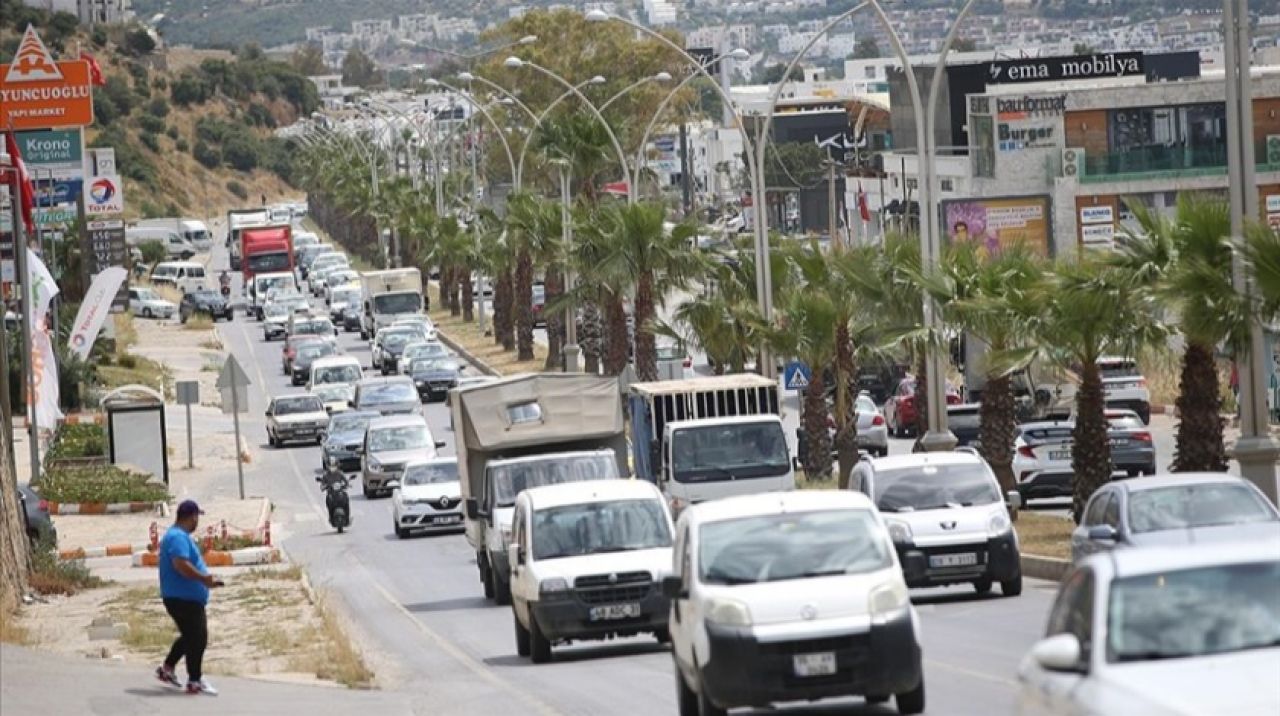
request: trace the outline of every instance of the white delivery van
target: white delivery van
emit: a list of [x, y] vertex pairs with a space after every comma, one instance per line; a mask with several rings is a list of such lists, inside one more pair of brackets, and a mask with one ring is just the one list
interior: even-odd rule
[[151, 274], [152, 284], [173, 286], [183, 293], [207, 289], [212, 290], [214, 283], [208, 276], [204, 265], [189, 261], [165, 261], [157, 264]]
[[361, 365], [356, 357], [347, 355], [337, 355], [317, 359], [312, 365], [307, 389], [310, 390], [320, 385], [333, 384], [349, 384], [353, 386], [363, 378], [363, 373]]
[[162, 227], [136, 226], [126, 228], [126, 245], [137, 247], [147, 243], [161, 243], [165, 248], [167, 258], [186, 260], [194, 256], [197, 248], [171, 226]]
[[255, 274], [249, 290], [249, 311], [259, 320], [263, 320], [263, 309], [271, 290], [280, 289], [287, 293], [297, 292], [298, 288], [295, 276], [292, 271]]
[[140, 220], [136, 224], [136, 228], [155, 228], [172, 230], [199, 251], [208, 251], [212, 244], [212, 236], [206, 224], [199, 219], [176, 218], [157, 218]]

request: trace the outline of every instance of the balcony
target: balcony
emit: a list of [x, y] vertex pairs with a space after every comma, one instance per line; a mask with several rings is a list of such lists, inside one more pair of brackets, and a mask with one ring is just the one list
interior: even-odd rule
[[[1100, 155], [1086, 155], [1085, 170], [1078, 180], [1082, 183], [1141, 181], [1222, 175], [1226, 174], [1227, 162], [1226, 146], [1209, 147], [1191, 150], [1179, 147], [1156, 146]], [[1271, 171], [1280, 171], [1280, 162], [1259, 161], [1257, 168], [1258, 172]], [[1266, 160], [1265, 156], [1259, 153], [1258, 160]]]

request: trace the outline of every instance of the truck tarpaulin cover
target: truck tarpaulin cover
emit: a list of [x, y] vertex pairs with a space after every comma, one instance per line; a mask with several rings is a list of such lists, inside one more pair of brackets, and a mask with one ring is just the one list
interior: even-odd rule
[[467, 417], [462, 426], [467, 449], [485, 451], [516, 449], [548, 442], [582, 441], [605, 438], [623, 433], [624, 422], [616, 378], [569, 374], [524, 374], [458, 391], [456, 398]]

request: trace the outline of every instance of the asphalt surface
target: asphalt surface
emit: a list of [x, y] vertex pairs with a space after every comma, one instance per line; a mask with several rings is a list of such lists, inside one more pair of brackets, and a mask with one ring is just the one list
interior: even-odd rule
[[[240, 313], [233, 323], [217, 324], [225, 345], [242, 363], [251, 380], [249, 413], [241, 418], [242, 429], [256, 447], [257, 461], [246, 473], [248, 493], [268, 495], [276, 505], [275, 517], [285, 537], [283, 546], [293, 560], [304, 564], [314, 585], [339, 597], [358, 640], [370, 654], [373, 667], [396, 693], [408, 693], [436, 714], [656, 714], [677, 712], [671, 655], [651, 638], [639, 637], [556, 648], [552, 664], [535, 666], [515, 654], [511, 609], [484, 601], [473, 556], [462, 534], [399, 539], [393, 534], [389, 499], [364, 499], [357, 488], [351, 492], [353, 526], [340, 536], [327, 525], [322, 496], [314, 480], [320, 465], [320, 449], [314, 446], [268, 447], [262, 414], [270, 396], [297, 392], [280, 369], [280, 342], [263, 343], [260, 325]], [[1017, 663], [1041, 633], [1057, 585], [1029, 579], [1020, 598], [978, 598], [969, 586], [913, 592], [921, 616], [929, 713], [956, 716], [1012, 712], [1015, 699]], [[895, 713], [886, 707], [868, 707], [857, 700], [820, 707], [783, 708], [784, 713]], [[426, 419], [437, 438], [445, 441], [444, 455], [455, 454], [444, 404], [427, 404]], [[369, 347], [353, 332], [339, 338], [341, 348], [368, 366]], [[225, 256], [218, 247], [211, 267], [225, 267]]]

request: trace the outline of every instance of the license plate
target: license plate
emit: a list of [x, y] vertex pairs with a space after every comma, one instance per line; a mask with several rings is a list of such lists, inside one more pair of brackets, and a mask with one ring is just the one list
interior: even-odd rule
[[626, 603], [601, 606], [591, 608], [589, 614], [589, 620], [594, 621], [613, 620], [635, 618], [641, 616], [641, 608], [639, 603]]
[[438, 516], [430, 518], [430, 522], [433, 524], [453, 524], [460, 523], [462, 519], [460, 515], [447, 515], [445, 516]]
[[931, 567], [949, 567], [977, 565], [977, 553], [959, 553], [957, 554], [936, 555], [929, 557], [929, 563]]
[[1071, 450], [1057, 450], [1055, 451], [1049, 451], [1049, 459], [1053, 461], [1062, 461], [1071, 459]]
[[831, 675], [836, 673], [836, 660], [834, 652], [821, 652], [808, 654], [793, 655], [793, 667], [796, 677], [814, 677]]

